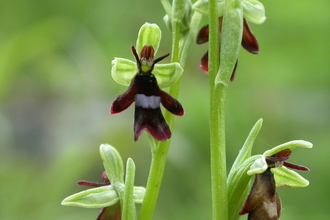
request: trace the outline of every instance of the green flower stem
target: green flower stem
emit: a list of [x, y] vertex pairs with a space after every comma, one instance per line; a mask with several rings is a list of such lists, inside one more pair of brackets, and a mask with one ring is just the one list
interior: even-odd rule
[[227, 220], [228, 218], [228, 211], [226, 175], [226, 163], [225, 128], [225, 102], [227, 87], [225, 84], [216, 84], [215, 81], [219, 68], [219, 27], [217, 9], [217, 0], [209, 0], [209, 54], [208, 65], [210, 85], [210, 144], [211, 166], [211, 180], [212, 202], [212, 211], [213, 219], [218, 220], [222, 219]]
[[212, 201], [213, 219], [220, 220], [228, 220], [228, 190], [226, 180], [227, 176], [226, 169], [226, 153], [225, 130], [225, 103], [228, 85], [231, 74], [237, 59], [239, 47], [241, 41], [242, 33], [242, 11], [239, 0], [225, 0], [225, 9], [223, 18], [220, 57], [220, 67], [219, 64], [219, 30], [217, 8], [217, 0], [209, 0], [209, 62], [210, 98], [210, 143], [211, 165], [211, 179]]
[[[148, 180], [145, 195], [140, 212], [139, 219], [142, 220], [147, 220], [151, 219], [154, 211], [158, 196], [161, 184], [166, 162], [168, 150], [170, 145], [170, 140], [162, 142], [152, 140], [150, 141], [152, 152], [152, 157]], [[180, 62], [181, 66], [184, 67], [190, 46], [195, 40], [195, 38], [202, 15], [198, 12], [194, 12], [191, 21], [190, 29], [188, 33], [185, 38], [184, 44], [182, 47], [178, 47], [180, 39], [180, 25], [172, 25], [177, 30], [173, 30], [172, 62]], [[170, 88], [169, 94], [175, 98], [179, 97], [178, 96], [182, 77]], [[174, 117], [171, 113], [165, 112], [165, 118], [171, 130], [173, 131]], [[182, 48], [181, 52], [180, 48]]]

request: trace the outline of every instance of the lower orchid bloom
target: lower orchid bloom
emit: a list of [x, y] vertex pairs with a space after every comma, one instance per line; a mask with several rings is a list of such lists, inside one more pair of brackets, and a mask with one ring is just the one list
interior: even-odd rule
[[154, 60], [154, 48], [150, 45], [145, 45], [142, 49], [139, 57], [134, 46], [132, 46], [132, 51], [137, 63], [138, 73], [133, 78], [129, 86], [128, 90], [118, 97], [112, 104], [110, 108], [110, 113], [113, 114], [119, 113], [128, 108], [135, 100], [134, 133], [134, 140], [137, 141], [139, 136], [145, 130], [151, 134], [156, 140], [165, 141], [171, 137], [171, 132], [168, 125], [163, 116], [160, 107], [160, 103], [170, 112], [175, 115], [182, 116], [184, 112], [183, 108], [179, 102], [167, 93], [161, 90], [158, 85], [156, 77], [152, 73], [155, 64], [168, 56], [170, 54], [167, 54], [159, 58]]
[[[276, 186], [304, 186], [308, 185], [308, 181], [304, 179], [299, 175], [293, 171], [288, 170], [287, 168], [303, 171], [309, 171], [308, 167], [297, 165], [284, 161], [288, 159], [291, 154], [291, 149], [282, 147], [283, 148], [277, 148], [281, 151], [275, 150], [271, 150], [264, 153], [263, 157], [256, 161], [256, 164], [251, 166], [250, 173], [254, 173], [256, 174], [253, 186], [242, 208], [239, 213], [241, 215], [248, 214], [248, 220], [278, 220], [281, 214], [281, 202], [280, 198], [276, 192]], [[306, 146], [309, 147], [309, 144], [302, 143]], [[266, 155], [274, 152], [276, 153], [266, 156]]]

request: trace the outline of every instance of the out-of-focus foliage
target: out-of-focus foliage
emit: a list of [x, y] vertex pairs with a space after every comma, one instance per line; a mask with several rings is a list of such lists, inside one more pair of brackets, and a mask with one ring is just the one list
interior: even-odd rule
[[[61, 200], [67, 196], [82, 190], [75, 182], [82, 179], [101, 182], [100, 176], [104, 169], [97, 149], [101, 143], [108, 143], [116, 147], [124, 159], [131, 156], [136, 164], [136, 185], [145, 185], [150, 161], [150, 151], [145, 133], [136, 144], [133, 140], [133, 109], [128, 110], [119, 115], [109, 115], [108, 110], [112, 101], [127, 88], [113, 81], [110, 75], [111, 61], [114, 57], [133, 58], [129, 48], [134, 44], [140, 26], [146, 22], [156, 23], [162, 28], [163, 34], [159, 54], [164, 54], [171, 51], [170, 35], [162, 21], [164, 13], [159, 1], [137, 1], [73, 0], [69, 1], [13, 0], [0, 2], [0, 219], [94, 219], [100, 210], [60, 206]], [[302, 219], [326, 219], [330, 214], [328, 206], [330, 199], [328, 167], [330, 120], [330, 83], [329, 64], [330, 50], [328, 24], [330, 17], [329, 9], [330, 4], [328, 0], [312, 1], [303, 0], [299, 1], [264, 1], [267, 19], [263, 25], [250, 25], [259, 42], [261, 51], [259, 55], [251, 55], [242, 50], [234, 83], [230, 84], [227, 106], [228, 169], [232, 163], [253, 124], [262, 116], [264, 124], [255, 145], [254, 153], [260, 153], [281, 143], [296, 139], [309, 140], [315, 147], [309, 151], [296, 151], [290, 161], [308, 166], [312, 172], [302, 174], [311, 182], [307, 188], [281, 188], [277, 190], [282, 199], [284, 211], [281, 220]], [[208, 135], [208, 77], [198, 69], [199, 61], [207, 46], [193, 45], [186, 66], [179, 100], [185, 106], [186, 116], [176, 119], [173, 140], [154, 220], [211, 219]], [[208, 23], [205, 17], [201, 25]]]

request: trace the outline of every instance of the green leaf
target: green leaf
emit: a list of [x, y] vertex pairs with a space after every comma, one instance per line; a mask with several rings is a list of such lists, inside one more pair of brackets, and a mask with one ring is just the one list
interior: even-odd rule
[[274, 173], [274, 175], [277, 188], [278, 187], [284, 186], [295, 187], [305, 187], [309, 185], [309, 181], [304, 178], [300, 175], [294, 171], [289, 169], [284, 166], [283, 166], [279, 168], [274, 168], [270, 170]]
[[244, 18], [245, 18], [250, 21], [257, 24], [260, 24], [264, 22], [266, 18], [265, 15], [265, 9], [263, 5], [263, 4], [256, 0], [244, 0], [242, 1], [241, 1], [243, 9]]
[[178, 80], [181, 75], [183, 71], [183, 69], [179, 63], [175, 62], [176, 63], [162, 64], [156, 64], [154, 68], [153, 73], [155, 76], [157, 80], [157, 82], [160, 88], [164, 88], [168, 87], [172, 85]]
[[[107, 176], [111, 183], [113, 185], [118, 186], [116, 185], [121, 185], [124, 183], [123, 179], [124, 173], [123, 166], [123, 162], [121, 157], [117, 150], [113, 147], [107, 144], [102, 144], [100, 147], [100, 154], [103, 161], [104, 167], [106, 171]], [[120, 183], [122, 184], [118, 184], [118, 182]]]
[[64, 199], [61, 204], [67, 206], [74, 206], [86, 208], [101, 208], [110, 206], [118, 202], [119, 198], [117, 193], [111, 184], [107, 186], [104, 186], [90, 189], [74, 194]]
[[130, 85], [131, 82], [133, 78], [137, 73], [138, 70], [137, 69], [136, 63], [130, 60], [122, 58], [116, 58], [112, 61], [112, 65], [111, 74], [114, 80], [118, 83], [126, 86]]
[[161, 38], [161, 31], [159, 27], [155, 24], [145, 23], [140, 29], [138, 35], [136, 46], [137, 53], [140, 54], [140, 53], [142, 49], [145, 45], [150, 45], [152, 46], [154, 50], [154, 54], [156, 54], [159, 47], [160, 42]]

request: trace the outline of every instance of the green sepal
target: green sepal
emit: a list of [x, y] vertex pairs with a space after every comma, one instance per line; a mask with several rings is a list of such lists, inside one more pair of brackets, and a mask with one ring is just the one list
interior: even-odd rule
[[122, 58], [116, 58], [112, 61], [112, 65], [111, 74], [113, 79], [118, 83], [126, 86], [130, 85], [131, 81], [133, 78], [137, 73], [137, 68], [136, 63], [130, 60]]
[[[160, 64], [155, 64], [153, 72], [151, 72], [155, 75], [158, 84], [160, 88], [165, 88], [170, 86], [174, 84], [179, 78], [183, 71], [183, 69], [179, 63], [175, 62], [176, 63]], [[137, 73], [136, 63], [127, 59], [119, 58], [115, 58], [112, 62], [113, 68], [112, 66], [111, 72], [113, 79], [118, 83], [127, 86], [130, 84], [133, 78]]]
[[146, 22], [140, 29], [138, 35], [138, 37], [136, 43], [136, 50], [139, 55], [142, 49], [145, 45], [150, 45], [152, 46], [154, 50], [154, 54], [156, 54], [159, 47], [160, 42], [161, 38], [161, 30], [157, 24], [151, 24]]
[[124, 183], [123, 179], [124, 175], [123, 162], [121, 157], [118, 151], [113, 147], [107, 144], [103, 144], [101, 145], [100, 146], [100, 154], [103, 161], [103, 164], [108, 178], [111, 182], [111, 184], [117, 186], [117, 185], [121, 185]]
[[119, 201], [119, 197], [116, 191], [112, 185], [107, 185], [109, 186], [103, 186], [90, 189], [71, 195], [64, 199], [61, 204], [67, 206], [74, 206], [86, 208], [101, 208], [110, 206], [118, 202]]
[[135, 165], [132, 159], [128, 158], [126, 165], [125, 187], [122, 209], [122, 219], [125, 220], [136, 219], [136, 211], [135, 206], [133, 193], [134, 191], [134, 187], [135, 169]]
[[309, 141], [299, 140], [293, 140], [277, 146], [271, 149], [264, 152], [263, 154], [266, 158], [267, 157], [271, 156], [286, 149], [290, 149], [291, 150], [297, 147], [307, 148], [311, 148], [313, 147], [312, 143], [308, 142]]
[[277, 168], [270, 169], [274, 174], [276, 185], [276, 187], [281, 187], [285, 186], [292, 187], [305, 187], [309, 185], [309, 181], [304, 178], [296, 172], [287, 168], [284, 166]]
[[155, 76], [157, 80], [157, 82], [160, 88], [165, 88], [170, 86], [174, 84], [179, 78], [183, 72], [183, 69], [179, 63], [175, 62], [174, 63], [162, 64], [156, 64], [154, 68], [153, 73]]
[[[192, 7], [193, 9], [205, 15], [208, 15], [209, 13], [208, 6], [209, 8], [209, 1], [207, 0], [200, 0], [196, 2], [195, 2]], [[224, 12], [225, 5], [225, 1], [223, 0], [219, 0], [217, 6], [218, 4], [218, 17], [223, 16]]]
[[243, 9], [244, 18], [245, 18], [250, 21], [257, 24], [260, 24], [264, 22], [266, 18], [265, 15], [265, 9], [262, 3], [256, 0], [245, 0], [241, 1]]

